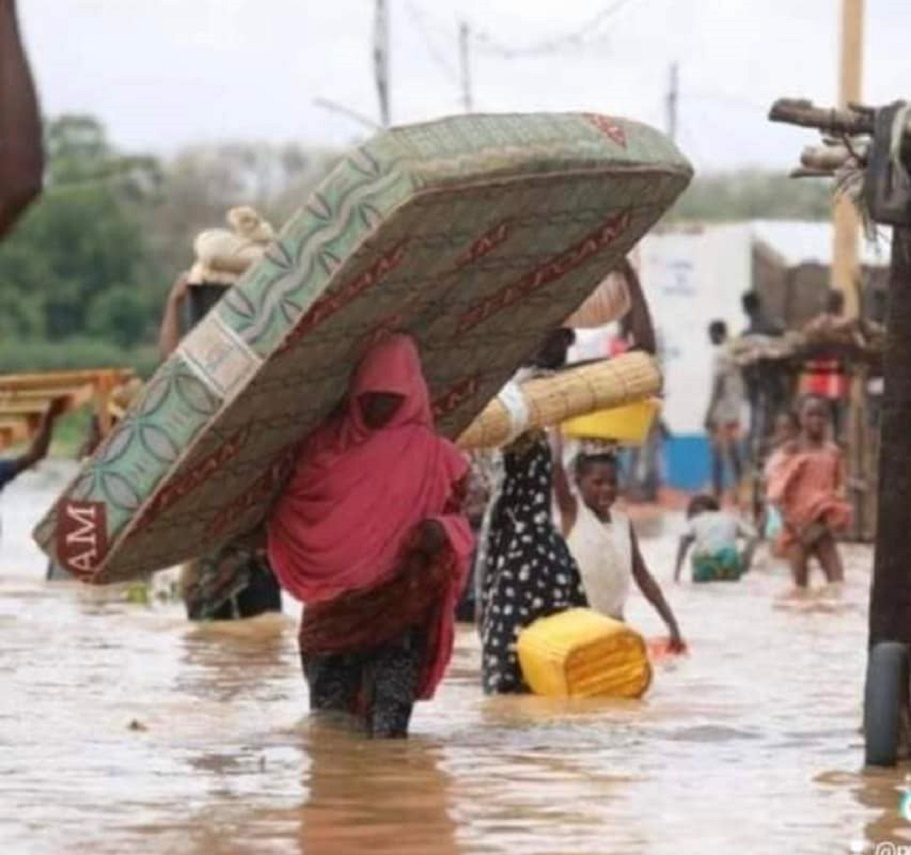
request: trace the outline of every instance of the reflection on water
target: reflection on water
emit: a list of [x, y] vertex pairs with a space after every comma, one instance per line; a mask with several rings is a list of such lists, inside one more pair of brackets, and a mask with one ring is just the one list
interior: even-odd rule
[[[665, 583], [692, 649], [690, 657], [661, 664], [646, 702], [568, 702], [531, 698], [484, 698], [478, 690], [478, 644], [471, 630], [461, 632], [452, 673], [434, 703], [419, 706], [410, 742], [387, 744], [337, 732], [309, 719], [294, 638], [295, 612], [232, 626], [190, 627], [178, 606], [129, 606], [120, 591], [44, 585], [42, 561], [26, 534], [60, 482], [42, 473], [14, 485], [3, 498], [4, 535], [0, 560], [0, 853], [143, 853], [147, 855], [244, 855], [248, 853], [560, 853], [845, 852], [885, 840], [911, 843], [911, 826], [898, 813], [905, 772], [862, 774], [860, 715], [869, 555], [862, 547], [848, 550], [849, 580], [841, 595], [791, 600], [784, 571], [769, 561], [740, 584], [696, 588]], [[670, 578], [676, 519], [650, 531], [643, 547], [660, 579]], [[629, 617], [649, 634], [662, 632], [656, 616], [637, 599]]]

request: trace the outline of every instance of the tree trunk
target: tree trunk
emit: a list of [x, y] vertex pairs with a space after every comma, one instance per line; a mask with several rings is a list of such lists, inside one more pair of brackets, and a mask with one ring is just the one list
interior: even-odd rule
[[870, 646], [882, 641], [911, 642], [911, 227], [895, 227], [893, 237], [884, 367], [885, 384], [882, 413], [879, 471], [878, 514], [869, 622]]

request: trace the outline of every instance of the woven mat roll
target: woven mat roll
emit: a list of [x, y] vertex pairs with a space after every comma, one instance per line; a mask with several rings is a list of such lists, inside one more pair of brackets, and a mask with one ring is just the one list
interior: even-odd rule
[[[519, 386], [524, 404], [524, 430], [554, 426], [567, 419], [645, 399], [660, 393], [662, 386], [662, 376], [655, 360], [645, 353], [628, 353], [610, 360], [568, 369], [556, 375], [526, 381]], [[492, 400], [458, 440], [458, 445], [465, 450], [499, 447], [509, 442], [517, 433], [516, 418], [502, 397]]]

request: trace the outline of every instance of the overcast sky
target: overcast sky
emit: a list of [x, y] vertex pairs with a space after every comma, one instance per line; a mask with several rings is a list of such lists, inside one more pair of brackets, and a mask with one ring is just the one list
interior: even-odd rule
[[[471, 62], [475, 107], [478, 111], [591, 110], [633, 117], [664, 128], [669, 63], [680, 63], [680, 145], [700, 169], [723, 169], [749, 164], [790, 167], [810, 134], [767, 124], [764, 117], [771, 100], [782, 95], [806, 96], [828, 106], [836, 96], [840, 0], [529, 0], [389, 0], [392, 34], [392, 109], [394, 122], [421, 120], [459, 111], [457, 28], [461, 19], [473, 27]], [[19, 0], [20, 14], [45, 113], [88, 112], [101, 116], [120, 148], [168, 153], [191, 141], [241, 138], [346, 145], [365, 132], [355, 121], [313, 106], [315, 97], [329, 98], [373, 118], [378, 112], [371, 68], [373, 0]], [[867, 0], [864, 94], [867, 101], [884, 101], [911, 95], [911, 1]], [[555, 38], [559, 49], [534, 56], [505, 57], [502, 48], [524, 49]], [[586, 34], [581, 45], [559, 39], [582, 29]], [[591, 27], [590, 22], [614, 5], [621, 8]]]

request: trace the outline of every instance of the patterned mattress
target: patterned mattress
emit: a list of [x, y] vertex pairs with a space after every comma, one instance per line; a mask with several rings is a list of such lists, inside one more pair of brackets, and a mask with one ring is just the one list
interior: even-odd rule
[[550, 330], [576, 309], [607, 273], [656, 222], [688, 184], [692, 171], [687, 161], [663, 135], [639, 123], [590, 114], [466, 115], [382, 132], [347, 157], [289, 221], [262, 261], [250, 269], [159, 369], [121, 423], [85, 465], [34, 533], [46, 553], [83, 580], [99, 583], [127, 580], [196, 556], [256, 527], [283, 484], [296, 446], [342, 399], [352, 367], [366, 347], [389, 330], [405, 330], [418, 340], [439, 429], [456, 438]]

